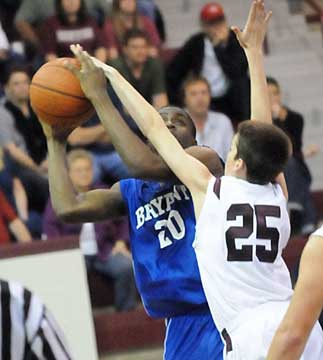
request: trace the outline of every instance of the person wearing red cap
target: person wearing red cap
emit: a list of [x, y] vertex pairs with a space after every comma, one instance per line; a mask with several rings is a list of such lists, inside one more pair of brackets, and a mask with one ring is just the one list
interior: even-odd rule
[[180, 87], [183, 81], [189, 74], [200, 75], [208, 79], [210, 83], [212, 99], [211, 106], [212, 110], [223, 112], [234, 121], [240, 121], [250, 118], [250, 90], [247, 59], [235, 36], [234, 32], [229, 28], [222, 5], [215, 2], [210, 2], [202, 7], [200, 14], [201, 27], [202, 31], [189, 38], [175, 56], [168, 66], [167, 71], [167, 83], [170, 101], [175, 104], [179, 104], [180, 100], [178, 96]]

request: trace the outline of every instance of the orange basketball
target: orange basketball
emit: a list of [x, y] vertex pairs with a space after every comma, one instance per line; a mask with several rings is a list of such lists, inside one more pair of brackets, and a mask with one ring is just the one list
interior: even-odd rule
[[60, 128], [65, 128], [74, 127], [89, 119], [94, 113], [94, 109], [91, 103], [85, 96], [81, 88], [79, 81], [72, 72], [64, 67], [63, 62], [67, 59], [79, 67], [79, 62], [72, 58], [58, 58], [43, 65], [35, 74], [32, 79], [30, 89], [30, 98], [32, 107], [38, 117], [50, 125], [54, 125]]

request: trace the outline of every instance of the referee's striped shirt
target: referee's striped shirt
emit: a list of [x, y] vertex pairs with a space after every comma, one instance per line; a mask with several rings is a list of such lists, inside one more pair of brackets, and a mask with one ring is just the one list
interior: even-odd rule
[[40, 359], [49, 360], [68, 360], [72, 358], [67, 348], [62, 331], [59, 328], [52, 316], [37, 296], [17, 283], [4, 281], [0, 280], [0, 360], [36, 360]]

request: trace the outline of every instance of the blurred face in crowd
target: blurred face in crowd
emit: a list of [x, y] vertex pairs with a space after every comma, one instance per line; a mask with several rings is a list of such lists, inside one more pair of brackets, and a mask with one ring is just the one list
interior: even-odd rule
[[225, 19], [224, 20], [208, 23], [204, 22], [203, 24], [202, 22], [202, 28], [203, 30], [211, 40], [213, 43], [217, 43], [221, 41], [226, 41], [229, 37], [229, 33], [230, 33], [228, 25]]
[[135, 13], [137, 4], [136, 5], [136, 0], [118, 0], [120, 1], [119, 3], [120, 11], [125, 15], [131, 15]]
[[281, 106], [282, 103], [281, 94], [280, 88], [274, 84], [268, 84], [268, 88], [269, 96], [271, 104], [272, 107], [277, 105]]
[[64, 10], [67, 15], [75, 15], [79, 11], [81, 4], [81, 0], [61, 0], [62, 2], [62, 6]]
[[211, 99], [210, 92], [208, 84], [204, 81], [197, 80], [199, 81], [192, 82], [187, 85], [184, 90], [184, 102], [187, 109], [190, 114], [194, 117], [194, 115], [206, 115], [209, 109]]
[[145, 63], [148, 57], [149, 53], [149, 49], [148, 44], [146, 39], [142, 37], [138, 37], [129, 39], [127, 44], [124, 48], [124, 53], [126, 57], [130, 63], [136, 66], [141, 65]]
[[80, 192], [87, 191], [90, 187], [93, 181], [93, 170], [92, 161], [89, 159], [85, 157], [80, 157], [75, 159], [70, 163], [69, 168], [69, 175], [74, 187]]
[[13, 101], [15, 102], [19, 102], [26, 101], [29, 99], [29, 95], [30, 79], [27, 73], [18, 71], [20, 72], [16, 72], [12, 73], [5, 87], [5, 91], [8, 98]]

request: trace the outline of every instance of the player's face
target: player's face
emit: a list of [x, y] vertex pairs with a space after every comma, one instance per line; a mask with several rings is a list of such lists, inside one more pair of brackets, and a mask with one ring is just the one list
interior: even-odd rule
[[29, 98], [29, 94], [30, 80], [28, 75], [24, 72], [16, 72], [11, 75], [7, 85], [6, 86], [5, 90], [7, 95], [10, 99], [14, 99], [16, 101], [27, 101]]
[[132, 63], [136, 65], [140, 65], [145, 63], [148, 57], [148, 45], [146, 39], [138, 37], [139, 38], [134, 38], [130, 39], [127, 45], [126, 47], [125, 45], [124, 51], [127, 57]]
[[76, 159], [70, 164], [69, 173], [73, 186], [79, 191], [87, 191], [90, 187], [93, 181], [93, 170], [92, 163], [89, 159], [85, 158], [79, 158], [77, 159]]
[[186, 87], [185, 92], [185, 104], [187, 109], [189, 113], [194, 114], [200, 115], [205, 114], [208, 112], [211, 99], [208, 85], [204, 81], [199, 81], [190, 84]]
[[233, 176], [241, 178], [245, 178], [246, 176], [246, 169], [243, 160], [239, 159], [236, 158], [237, 154], [237, 148], [238, 134], [236, 134], [233, 138], [232, 140], [231, 147], [226, 160], [225, 169], [225, 175], [229, 176]]
[[159, 110], [159, 112], [169, 130], [176, 138], [184, 148], [194, 145], [196, 143], [194, 137], [193, 137], [191, 120], [187, 116], [184, 111], [178, 108], [172, 107], [167, 107]]
[[81, 0], [61, 0], [62, 2], [62, 6], [66, 14], [70, 15], [74, 15], [75, 14], [79, 11], [81, 4]]

